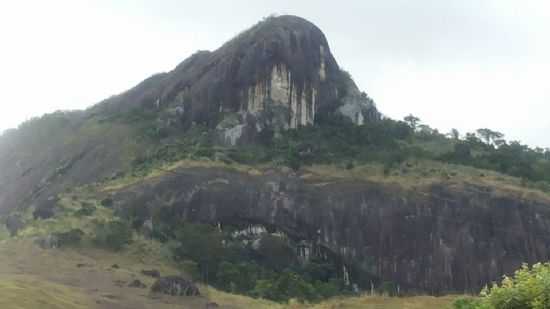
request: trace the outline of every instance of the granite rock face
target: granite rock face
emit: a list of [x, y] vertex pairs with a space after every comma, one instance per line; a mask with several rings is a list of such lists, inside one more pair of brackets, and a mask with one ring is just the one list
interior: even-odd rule
[[498, 279], [504, 274], [512, 272], [522, 264], [548, 260], [550, 256], [550, 208], [547, 202], [523, 199], [511, 194], [503, 194], [490, 188], [470, 185], [459, 186], [444, 184], [409, 190], [397, 186], [358, 181], [309, 181], [293, 175], [274, 171], [255, 176], [227, 170], [198, 168], [183, 170], [150, 183], [144, 183], [118, 193], [114, 198], [119, 209], [145, 204], [150, 210], [156, 207], [172, 207], [180, 220], [224, 225], [243, 226], [243, 233], [265, 230], [262, 226], [274, 229], [300, 243], [297, 254], [303, 258], [332, 256], [341, 263], [342, 277], [350, 284], [358, 284], [364, 288], [390, 281], [399, 285], [402, 291], [421, 291], [435, 294], [449, 292], [476, 292], [487, 283]]
[[379, 118], [379, 114], [372, 100], [361, 99], [361, 93], [349, 75], [341, 71], [332, 54], [327, 40], [321, 30], [307, 20], [294, 16], [281, 16], [268, 18], [242, 33], [214, 52], [204, 51], [198, 52], [170, 72], [154, 76], [126, 94], [107, 100], [97, 108], [110, 114], [123, 113], [135, 108], [157, 110], [167, 118], [185, 128], [195, 123], [219, 129], [222, 142], [232, 145], [253, 141], [259, 132], [267, 128], [276, 132], [301, 126], [312, 125], [327, 115], [339, 113], [358, 124]]

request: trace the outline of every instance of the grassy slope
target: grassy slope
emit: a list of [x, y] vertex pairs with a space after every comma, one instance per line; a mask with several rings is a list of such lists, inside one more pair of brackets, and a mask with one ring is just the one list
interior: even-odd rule
[[[452, 164], [429, 160], [416, 160], [412, 159], [392, 168], [388, 173], [384, 173], [384, 165], [377, 163], [370, 163], [356, 166], [352, 169], [346, 170], [345, 166], [329, 165], [303, 166], [299, 172], [301, 178], [315, 182], [322, 182], [360, 180], [365, 180], [382, 183], [399, 185], [405, 188], [419, 188], [439, 183], [445, 183], [451, 186], [460, 186], [468, 184], [490, 187], [503, 194], [511, 194], [527, 199], [533, 199], [550, 202], [550, 195], [543, 191], [533, 188], [526, 187], [519, 178], [488, 170], [484, 170], [462, 165]], [[247, 165], [235, 163], [229, 164], [219, 161], [206, 159], [202, 160], [182, 160], [155, 167], [145, 175], [133, 176], [128, 176], [114, 180], [100, 186], [101, 191], [116, 191], [142, 181], [160, 177], [177, 169], [197, 167], [210, 168], [222, 168], [253, 175], [261, 175], [264, 170], [274, 168], [269, 165]]]
[[[172, 264], [160, 262], [158, 257], [138, 255], [131, 248], [121, 253], [113, 253], [94, 249], [44, 250], [38, 248], [28, 240], [9, 240], [0, 243], [0, 308], [11, 309], [32, 309], [36, 308], [53, 309], [73, 309], [94, 308], [98, 309], [149, 308], [167, 309], [172, 308], [203, 308], [207, 302], [217, 302], [222, 308], [295, 309], [313, 308], [318, 309], [347, 308], [386, 309], [409, 308], [440, 309], [449, 308], [455, 297], [416, 297], [394, 298], [364, 296], [366, 297], [337, 298], [313, 305], [294, 303], [285, 305], [222, 292], [209, 287], [201, 286], [202, 297], [152, 297], [147, 290], [128, 288], [126, 284], [136, 278], [150, 286], [154, 281], [140, 274], [141, 269], [159, 268], [164, 274], [178, 273]], [[113, 269], [109, 266], [116, 263], [121, 269]], [[86, 264], [80, 268], [76, 264]]]
[[[86, 308], [109, 309], [135, 309], [156, 308], [160, 309], [183, 308], [204, 308], [206, 303], [212, 301], [220, 304], [222, 308], [283, 308], [279, 305], [265, 300], [258, 300], [242, 296], [228, 294], [209, 287], [201, 286], [202, 297], [174, 297], [150, 295], [148, 289], [131, 288], [126, 285], [137, 278], [149, 287], [154, 283], [154, 279], [141, 274], [142, 269], [159, 269], [163, 275], [174, 275], [180, 273], [174, 265], [153, 254], [156, 250], [143, 251], [144, 243], [138, 242], [122, 252], [116, 253], [91, 248], [42, 250], [29, 239], [11, 239], [0, 242], [0, 308], [29, 309], [41, 308], [50, 309], [75, 309]], [[113, 264], [120, 265], [118, 269], [111, 268]]]
[[339, 308], [356, 309], [448, 309], [452, 308], [452, 302], [458, 297], [452, 296], [438, 297], [422, 296], [412, 297], [394, 298], [379, 296], [365, 296], [363, 297], [337, 298], [309, 307], [312, 309], [335, 309]]
[[77, 309], [96, 308], [95, 304], [79, 289], [57, 284], [27, 276], [7, 276], [0, 279], [0, 308], [26, 309], [29, 308], [54, 309]]

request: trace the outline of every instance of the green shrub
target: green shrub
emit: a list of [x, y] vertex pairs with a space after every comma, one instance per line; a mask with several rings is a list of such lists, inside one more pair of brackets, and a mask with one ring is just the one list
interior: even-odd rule
[[479, 299], [463, 299], [457, 300], [454, 304], [454, 309], [545, 309], [550, 308], [550, 263], [540, 264], [536, 264], [531, 268], [525, 265], [515, 273], [513, 277], [505, 277], [499, 285], [495, 284], [491, 288], [487, 288], [482, 291]]
[[203, 224], [198, 224], [186, 223], [175, 231], [175, 237], [179, 244], [174, 250], [174, 255], [176, 259], [181, 260], [190, 259], [198, 263], [199, 269], [204, 280], [209, 279], [214, 279], [217, 272], [218, 265], [224, 254], [224, 249], [222, 245], [222, 235], [214, 226]]
[[225, 261], [220, 264], [216, 278], [217, 278], [217, 286], [227, 291], [234, 293], [246, 293], [254, 289], [256, 282], [261, 271], [260, 267], [254, 264], [244, 262], [237, 264], [226, 262]]
[[65, 232], [57, 233], [53, 235], [57, 238], [57, 240], [59, 247], [66, 247], [79, 245], [81, 241], [83, 236], [85, 235], [83, 231], [79, 229], [72, 229], [72, 230]]
[[197, 263], [193, 261], [189, 260], [185, 260], [180, 263], [180, 265], [184, 272], [190, 276], [194, 280], [200, 280], [201, 276], [199, 268]]
[[342, 283], [338, 280], [336, 279], [332, 279], [328, 282], [315, 281], [313, 285], [316, 291], [321, 297], [326, 299], [329, 298], [339, 295], [342, 291], [340, 287]]
[[307, 282], [299, 275], [293, 272], [287, 270], [282, 273], [277, 279], [274, 284], [275, 292], [275, 298], [273, 300], [285, 301], [294, 298], [303, 301], [303, 300], [310, 301], [315, 301], [319, 299], [319, 295], [315, 289], [311, 284]]
[[395, 283], [390, 281], [384, 281], [379, 288], [379, 293], [383, 295], [392, 296], [396, 296], [397, 294], [397, 287]]
[[290, 247], [286, 240], [280, 237], [269, 235], [264, 235], [260, 240], [260, 246], [258, 250], [262, 264], [267, 266], [267, 267], [276, 271], [281, 271], [283, 270], [294, 262], [295, 262], [295, 254], [294, 250]]
[[93, 241], [97, 246], [109, 249], [116, 250], [120, 250], [126, 245], [132, 242], [133, 231], [128, 223], [123, 221], [109, 221], [111, 222], [101, 223], [97, 224]]
[[110, 208], [113, 206], [114, 202], [111, 198], [106, 198], [104, 199], [100, 202], [103, 207]]
[[96, 207], [94, 205], [88, 204], [83, 204], [80, 209], [79, 209], [75, 212], [75, 216], [80, 217], [91, 216], [96, 211]]

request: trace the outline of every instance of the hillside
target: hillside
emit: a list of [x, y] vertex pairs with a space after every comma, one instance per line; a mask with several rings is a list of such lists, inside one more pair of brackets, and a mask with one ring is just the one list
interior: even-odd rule
[[[38, 302], [52, 303], [51, 307], [138, 308], [204, 307], [209, 300], [230, 308], [300, 306], [299, 301], [323, 308], [385, 304], [390, 308], [401, 306], [400, 300], [372, 297], [340, 298], [374, 293], [391, 296], [421, 294], [437, 295], [477, 293], [483, 286], [518, 268], [522, 264], [549, 260], [550, 249], [550, 150], [532, 149], [515, 141], [506, 141], [500, 133], [485, 129], [462, 136], [454, 131], [451, 137], [434, 130], [412, 115], [401, 121], [384, 118], [371, 98], [357, 88], [350, 74], [340, 69], [320, 28], [296, 16], [268, 17], [214, 51], [198, 51], [169, 72], [154, 75], [133, 88], [82, 111], [57, 112], [34, 119], [0, 136], [0, 211], [2, 230], [0, 261], [6, 260], [0, 272], [6, 275], [0, 285], [7, 289], [32, 294], [31, 285], [49, 291]], [[178, 275], [199, 283], [202, 297], [159, 297], [126, 285], [136, 277], [150, 287], [154, 281], [139, 274], [141, 269], [158, 268], [165, 275]], [[424, 302], [447, 305], [453, 297], [443, 298], [409, 298], [410, 308], [428, 308]]]

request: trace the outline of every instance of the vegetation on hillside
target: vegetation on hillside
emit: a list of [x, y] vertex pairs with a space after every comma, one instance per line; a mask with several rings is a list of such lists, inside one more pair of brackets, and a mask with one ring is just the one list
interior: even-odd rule
[[[268, 233], [263, 234], [255, 241], [248, 241], [234, 234], [239, 229], [225, 226], [224, 231], [210, 225], [185, 223], [168, 228], [165, 224], [157, 226], [164, 231], [155, 230], [153, 234], [158, 236], [170, 249], [173, 259], [185, 266], [188, 273], [195, 274], [195, 278], [224, 291], [282, 302], [294, 299], [311, 302], [351, 292], [350, 288], [345, 286], [335, 265], [331, 261], [313, 260], [307, 263], [302, 263], [298, 260], [291, 240], [287, 239], [283, 236], [274, 236]], [[194, 264], [184, 263], [190, 259]]]
[[531, 148], [516, 141], [505, 141], [503, 134], [489, 129], [481, 129], [463, 136], [454, 128], [449, 134], [443, 134], [421, 123], [418, 118], [410, 115], [403, 121], [385, 119], [356, 126], [341, 118], [326, 119], [320, 124], [283, 132], [277, 135], [265, 129], [260, 136], [260, 143], [235, 147], [223, 147], [216, 143], [216, 132], [200, 126], [193, 127], [175, 142], [158, 144], [147, 152], [137, 157], [133, 162], [133, 173], [146, 174], [154, 167], [167, 163], [187, 159], [207, 158], [222, 161], [226, 163], [281, 165], [297, 170], [304, 166], [319, 164], [335, 165], [347, 169], [352, 169], [358, 165], [373, 163], [383, 164], [386, 175], [393, 168], [408, 160], [428, 160], [460, 165], [497, 172], [519, 178], [523, 186], [550, 192], [550, 149]]

